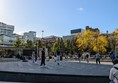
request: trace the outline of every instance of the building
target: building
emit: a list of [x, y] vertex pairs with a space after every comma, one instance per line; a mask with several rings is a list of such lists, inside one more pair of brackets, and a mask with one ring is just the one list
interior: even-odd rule
[[84, 29], [80, 29], [82, 28], [78, 29], [71, 30], [71, 34], [73, 35], [77, 35], [77, 34], [85, 32], [84, 31]]
[[23, 42], [26, 42], [28, 40], [35, 41], [36, 39], [36, 32], [34, 31], [25, 32], [23, 35], [15, 34], [13, 33], [14, 29], [14, 26], [13, 25], [9, 25], [2, 22], [0, 22], [0, 46], [5, 47], [9, 46], [13, 46], [13, 45], [15, 42], [17, 37], [21, 39], [20, 40]]
[[75, 35], [66, 35], [68, 36], [63, 36], [63, 40], [71, 40], [77, 36]]
[[46, 36], [48, 37], [44, 37], [43, 40], [44, 41], [49, 43], [53, 43], [57, 41], [56, 40], [60, 37], [54, 36]]
[[0, 22], [0, 46], [4, 46], [5, 47], [14, 45], [13, 44], [16, 39], [17, 38], [13, 37], [14, 26], [12, 25], [8, 25], [4, 23]]
[[93, 28], [88, 26], [85, 27], [87, 31], [88, 30], [95, 32], [99, 32], [101, 31], [97, 28]]
[[14, 26], [12, 25], [8, 25], [4, 23], [0, 22], [0, 35], [4, 34], [2, 35], [12, 36], [14, 30]]
[[28, 31], [30, 32], [25, 32], [23, 36], [24, 43], [25, 42], [28, 40], [35, 41], [36, 39], [36, 32], [34, 31]]
[[16, 37], [12, 37], [11, 35], [11, 37], [6, 35], [2, 35], [4, 34], [0, 35], [0, 46], [6, 47], [10, 47], [13, 46], [14, 42], [15, 44]]
[[63, 40], [71, 40], [76, 37], [76, 35], [80, 34], [84, 32], [84, 29], [80, 29], [82, 28], [78, 29], [74, 29], [70, 31], [71, 35], [63, 36]]

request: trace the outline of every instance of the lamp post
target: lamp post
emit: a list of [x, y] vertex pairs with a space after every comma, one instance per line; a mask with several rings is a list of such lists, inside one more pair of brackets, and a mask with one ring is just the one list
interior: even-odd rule
[[42, 30], [42, 38], [43, 40], [43, 36], [44, 30]]
[[38, 56], [38, 39], [37, 41], [37, 58]]

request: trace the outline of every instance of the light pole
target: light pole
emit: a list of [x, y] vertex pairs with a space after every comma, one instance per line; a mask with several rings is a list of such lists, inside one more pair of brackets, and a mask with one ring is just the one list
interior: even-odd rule
[[38, 44], [38, 40], [36, 41], [37, 49], [37, 54], [35, 58], [35, 60], [36, 62], [39, 54], [38, 49], [39, 51]]
[[43, 40], [43, 36], [44, 30], [42, 30], [42, 38]]

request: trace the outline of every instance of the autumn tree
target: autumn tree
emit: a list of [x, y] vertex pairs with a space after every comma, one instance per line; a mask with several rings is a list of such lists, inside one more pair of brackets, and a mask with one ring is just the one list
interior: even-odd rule
[[91, 51], [105, 53], [106, 51], [106, 47], [108, 46], [108, 42], [106, 36], [102, 36], [101, 37], [100, 32], [94, 32], [89, 30], [85, 30], [87, 31], [84, 31], [84, 33], [78, 35], [77, 37], [77, 41], [76, 41], [78, 49], [78, 50], [82, 51], [86, 51], [91, 52]]
[[95, 38], [93, 42], [93, 51], [97, 52], [104, 53], [107, 51], [106, 47], [108, 47], [108, 42], [106, 36], [99, 36], [95, 37]]
[[89, 51], [90, 52], [92, 50], [93, 46], [94, 35], [95, 33], [89, 30], [85, 30], [87, 31], [84, 31], [84, 33], [78, 35], [77, 37], [77, 41], [76, 41], [78, 49], [79, 50], [82, 52], [85, 51]]

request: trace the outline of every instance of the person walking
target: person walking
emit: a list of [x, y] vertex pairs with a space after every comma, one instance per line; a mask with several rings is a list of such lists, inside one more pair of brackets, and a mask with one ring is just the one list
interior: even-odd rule
[[89, 62], [89, 54], [87, 52], [86, 56], [86, 60], [88, 64]]
[[96, 55], [96, 64], [98, 64], [98, 61], [100, 65], [100, 54], [98, 52]]
[[35, 51], [32, 52], [32, 58], [34, 64], [35, 62]]
[[41, 57], [41, 65], [40, 66], [42, 66], [42, 65], [45, 66], [45, 48], [43, 48], [41, 54], [42, 52]]
[[112, 62], [113, 62], [113, 66], [110, 70], [109, 77], [110, 81], [111, 79], [110, 83], [118, 83], [118, 59], [114, 59]]
[[56, 58], [57, 65], [60, 65], [60, 50], [59, 52], [57, 49]]
[[81, 61], [81, 55], [82, 54], [78, 53], [78, 59], [80, 63]]
[[116, 56], [114, 52], [112, 51], [110, 54], [110, 56], [113, 62], [114, 59], [116, 59]]

